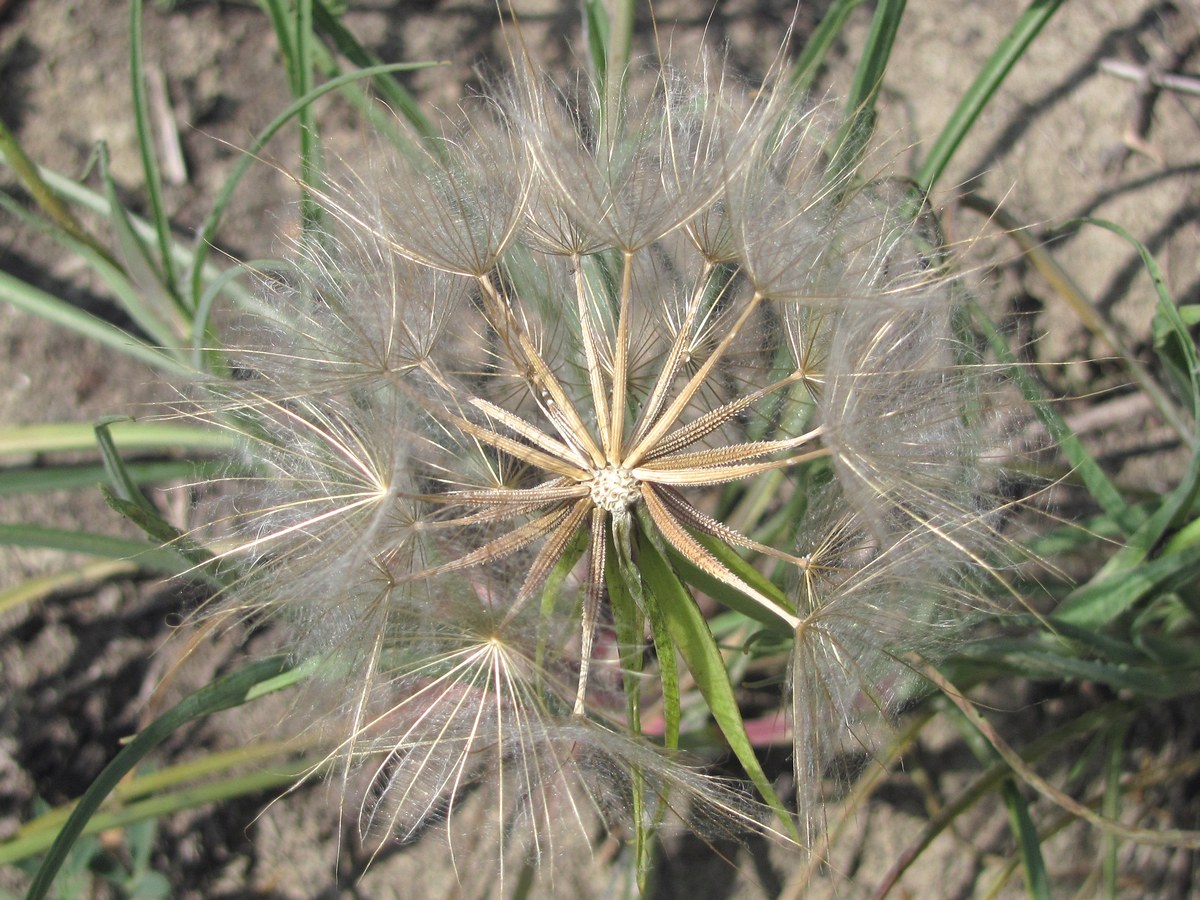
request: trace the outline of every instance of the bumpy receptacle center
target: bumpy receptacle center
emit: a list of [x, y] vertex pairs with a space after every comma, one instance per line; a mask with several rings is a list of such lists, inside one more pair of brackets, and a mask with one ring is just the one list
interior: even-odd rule
[[624, 512], [639, 499], [640, 495], [638, 482], [625, 467], [609, 465], [603, 468], [594, 470], [592, 474], [591, 491], [592, 502], [597, 506], [615, 514]]

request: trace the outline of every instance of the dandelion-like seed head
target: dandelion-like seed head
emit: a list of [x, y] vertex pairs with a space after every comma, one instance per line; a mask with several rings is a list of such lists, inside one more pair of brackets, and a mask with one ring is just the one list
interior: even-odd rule
[[[450, 821], [469, 783], [495, 790], [496, 835], [512, 837], [516, 822], [531, 824], [529, 854], [542, 858], [563, 808], [579, 823], [587, 806], [612, 826], [619, 808], [642, 834], [678, 806], [770, 831], [754, 803], [677, 760], [682, 661], [706, 698], [735, 695], [693, 597], [703, 591], [793, 648], [789, 690], [803, 819], [810, 820], [826, 758], [872, 711], [886, 712], [903, 668], [895, 661], [972, 604], [968, 591], [948, 587], [961, 567], [982, 562], [987, 533], [970, 418], [975, 368], [963, 363], [953, 332], [955, 288], [896, 201], [841, 158], [822, 110], [803, 106], [783, 83], [750, 93], [709, 63], [694, 77], [663, 66], [648, 97], [614, 107], [601, 87], [589, 86], [584, 110], [532, 75], [445, 126], [444, 137], [322, 197], [335, 228], [311, 248], [271, 319], [269, 340], [244, 355], [251, 377], [228, 388], [264, 463], [257, 511], [242, 515], [255, 564], [235, 602], [303, 622], [302, 653], [324, 653], [344, 681], [342, 753], [373, 772], [361, 819], [366, 832], [410, 838], [430, 821]], [[655, 708], [664, 747], [649, 747], [642, 707]]]

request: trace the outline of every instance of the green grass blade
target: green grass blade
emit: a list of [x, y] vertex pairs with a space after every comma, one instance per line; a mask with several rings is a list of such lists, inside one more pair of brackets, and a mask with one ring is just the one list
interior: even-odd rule
[[[606, 535], [607, 547], [604, 576], [616, 633], [626, 707], [627, 726], [634, 735], [642, 735], [641, 700], [644, 653], [643, 649], [645, 622], [642, 580], [631, 559], [631, 536], [628, 516], [621, 522], [614, 521], [612, 530]], [[652, 856], [654, 826], [646, 817], [646, 786], [644, 773], [637, 766], [631, 772], [631, 810], [633, 815], [635, 864], [639, 886], [644, 890]]]
[[52, 574], [28, 579], [13, 587], [0, 592], [0, 616], [24, 604], [35, 602], [58, 592], [70, 591], [113, 577], [136, 574], [138, 565], [127, 560], [112, 560], [102, 559], [77, 567], [61, 570]]
[[674, 647], [667, 619], [660, 607], [655, 604], [648, 604], [648, 614], [657, 655], [659, 677], [662, 693], [664, 726], [663, 743], [669, 749], [678, 749], [682, 716], [681, 699], [678, 670]]
[[[300, 133], [300, 165], [301, 181], [305, 189], [301, 198], [301, 217], [303, 233], [307, 234], [320, 229], [324, 212], [311, 191], [320, 192], [324, 184], [322, 154], [317, 121], [313, 104], [309, 103], [301, 108], [297, 115]], [[314, 86], [313, 46], [313, 0], [296, 0], [293, 13], [295, 33], [294, 51], [296, 55], [295, 70], [297, 75], [293, 97], [309, 96]]]
[[923, 194], [928, 194], [937, 183], [954, 154], [997, 89], [1037, 35], [1062, 4], [1064, 0], [1034, 0], [1017, 21], [978, 74], [930, 149], [929, 153], [913, 178]]
[[[1199, 425], [1195, 422], [1200, 396], [1200, 358], [1188, 327], [1168, 290], [1161, 269], [1147, 247], [1122, 226], [1107, 220], [1085, 217], [1068, 222], [1064, 227], [1073, 227], [1078, 224], [1088, 224], [1110, 231], [1130, 244], [1137, 252], [1155, 290], [1157, 301], [1154, 330], [1156, 350], [1165, 367], [1176, 380], [1176, 385], [1191, 410], [1193, 419], [1191, 433], [1197, 435], [1195, 446], [1200, 445]], [[1173, 409], [1160, 409], [1164, 416], [1173, 421]], [[1188, 430], [1183, 428], [1185, 440], [1188, 435]]]
[[323, 95], [359, 80], [382, 74], [400, 71], [410, 71], [433, 66], [437, 63], [400, 63], [380, 66], [354, 71], [330, 80], [313, 89], [310, 93], [295, 100], [263, 129], [248, 146], [221, 187], [210, 211], [199, 231], [193, 254], [190, 280], [192, 296], [200, 297], [205, 290], [206, 262], [222, 217], [239, 183], [268, 141], [304, 108]]
[[110, 263], [116, 264], [108, 252], [93, 236], [86, 232], [71, 210], [47, 183], [41, 171], [30, 159], [2, 120], [0, 120], [0, 154], [5, 162], [11, 167], [21, 183], [37, 205], [56, 227], [96, 253], [107, 258]]
[[1013, 778], [1006, 778], [1000, 790], [1009, 815], [1011, 828], [1016, 839], [1019, 854], [1025, 874], [1027, 896], [1036, 900], [1051, 900], [1052, 896], [1049, 879], [1041, 849], [1041, 842], [1037, 828], [1030, 815], [1028, 806]]
[[100, 420], [94, 429], [111, 490], [101, 487], [106, 500], [111, 507], [132, 521], [157, 543], [168, 548], [181, 559], [181, 564], [176, 570], [178, 574], [196, 573], [217, 587], [226, 586], [232, 575], [219, 564], [213, 565], [215, 558], [209, 550], [189, 536], [180, 532], [163, 518], [155, 507], [150, 503], [127, 471], [113, 440], [110, 429], [120, 419]]
[[[267, 742], [242, 746], [233, 750], [214, 751], [196, 758], [122, 780], [109, 796], [113, 803], [127, 804], [190, 784], [194, 781], [230, 773], [235, 770], [293, 756], [312, 742], [288, 741], [290, 742]], [[17, 854], [16, 842], [37, 834], [49, 834], [44, 844], [28, 854], [45, 851], [77, 804], [67, 803], [45, 812], [30, 822], [25, 822], [9, 840], [0, 843], [0, 865], [6, 865], [26, 856], [25, 852]], [[83, 832], [88, 834], [98, 819], [98, 815]], [[258, 686], [269, 685], [273, 679], [267, 679]], [[290, 670], [282, 677], [293, 678]]]
[[604, 4], [598, 0], [584, 0], [583, 7], [585, 40], [589, 53], [589, 60], [594, 81], [598, 85], [607, 84], [610, 35], [610, 20]]
[[610, 9], [607, 48], [607, 78], [605, 82], [611, 101], [623, 104], [626, 94], [632, 49], [635, 14], [635, 0], [615, 0], [607, 5]]
[[123, 289], [119, 283], [111, 285], [127, 311], [134, 320], [165, 352], [177, 355], [185, 345], [186, 336], [190, 333], [190, 327], [161, 270], [150, 254], [150, 248], [144, 244], [133, 229], [126, 211], [118, 200], [115, 183], [110, 174], [107, 149], [101, 144], [98, 151], [101, 176], [109, 200], [110, 220], [124, 266], [125, 279], [132, 289]]
[[314, 26], [332, 41], [338, 52], [360, 69], [371, 71], [372, 84], [380, 97], [392, 111], [399, 113], [415, 130], [423, 138], [437, 138], [437, 131], [422, 111], [410, 92], [391, 75], [391, 71], [403, 71], [382, 65], [380, 58], [366, 50], [341, 23], [325, 0], [315, 0], [313, 11]]
[[652, 603], [659, 606], [673, 645], [683, 658], [706, 702], [715, 722], [738, 760], [762, 797], [774, 810], [786, 833], [798, 842], [800, 837], [794, 821], [763, 771], [745, 730], [745, 726], [721, 652], [691, 594], [673, 571], [670, 564], [643, 530], [639, 529], [638, 560]]
[[[110, 794], [113, 802], [128, 803], [210, 777], [227, 774], [241, 768], [294, 755], [300, 751], [311, 748], [312, 741], [293, 740], [282, 742], [261, 742], [225, 751], [211, 752], [197, 758], [160, 769], [155, 769], [121, 781]], [[21, 825], [14, 837], [22, 838], [38, 832], [56, 833], [67, 820], [75, 806], [73, 802], [52, 809]], [[9, 843], [0, 843], [0, 865], [8, 861], [3, 854], [9, 847]], [[261, 683], [259, 687], [271, 683], [269, 679]], [[291, 670], [282, 677], [293, 677]]]
[[1193, 547], [1146, 562], [1133, 563], [1113, 574], [1106, 574], [1103, 570], [1091, 581], [1072, 592], [1054, 611], [1053, 618], [1081, 627], [1101, 627], [1124, 613], [1145, 597], [1186, 584], [1200, 575], [1200, 546]]
[[132, 335], [127, 331], [80, 309], [5, 272], [0, 271], [0, 301], [6, 302], [19, 309], [37, 316], [149, 365], [173, 377], [189, 379], [194, 377], [194, 371], [185, 364]]
[[892, 49], [904, 12], [907, 0], [878, 0], [871, 28], [857, 65], [846, 107], [846, 122], [837, 135], [835, 157], [829, 169], [835, 179], [840, 179], [858, 164], [873, 134], [876, 117], [875, 103], [882, 85]]
[[851, 12], [861, 4], [864, 0], [837, 0], [831, 5], [792, 65], [790, 80], [792, 85], [797, 91], [805, 92], [810, 89], [820, 67], [841, 31]]
[[[1119, 820], [1121, 811], [1122, 782], [1125, 740], [1129, 730], [1129, 720], [1122, 719], [1114, 723], [1108, 734], [1108, 752], [1105, 767], [1105, 789], [1102, 802], [1101, 813], [1110, 819]], [[1119, 867], [1117, 853], [1120, 844], [1115, 835], [1105, 834], [1102, 839], [1101, 850], [1101, 885], [1104, 897], [1113, 900], [1118, 896], [1117, 890]]]
[[[177, 812], [295, 784], [309, 774], [323, 760], [314, 758], [283, 766], [269, 766], [249, 773], [175, 791], [160, 793], [116, 810], [96, 814], [80, 829], [79, 838], [114, 829], [122, 829], [137, 823], [154, 819]], [[37, 855], [53, 844], [54, 832], [36, 832], [31, 835], [0, 845], [0, 865]], [[30, 893], [28, 897], [41, 896]]]
[[123, 421], [131, 421], [126, 417], [105, 417], [98, 422], [94, 428], [94, 432], [101, 455], [103, 464], [108, 480], [116, 496], [124, 500], [134, 502], [156, 517], [157, 512], [146, 499], [137, 485], [126, 470], [111, 434], [111, 427]]
[[32, 882], [26, 900], [42, 900], [47, 894], [57, 873], [68, 853], [104, 800], [126, 774], [133, 770], [144, 757], [178, 729], [189, 722], [245, 703], [249, 691], [261, 682], [274, 678], [288, 671], [291, 665], [284, 657], [274, 657], [247, 665], [242, 669], [214, 681], [188, 697], [157, 719], [131, 740], [103, 770], [80, 799], [74, 811], [55, 839]]
[[[149, 422], [122, 420], [109, 425], [109, 433], [121, 451], [178, 449], [207, 452], [230, 452], [238, 447], [238, 439], [229, 432], [214, 428], [168, 422]], [[7, 426], [0, 429], [0, 456], [96, 450], [95, 426], [81, 423], [52, 423], [39, 425]]]
[[[45, 235], [69, 252], [80, 257], [104, 283], [122, 309], [146, 335], [154, 339], [160, 348], [175, 348], [179, 343], [176, 329], [172, 329], [164, 320], [180, 321], [171, 302], [166, 306], [167, 314], [164, 318], [153, 312], [146, 302], [147, 295], [161, 294], [161, 286], [154, 281], [149, 281], [150, 288], [145, 292], [134, 283], [125, 268], [106, 251], [96, 249], [92, 243], [80, 241], [77, 237], [25, 209], [7, 194], [0, 192], [0, 207], [24, 225]], [[126, 211], [117, 205], [115, 193], [108, 191], [113, 201], [109, 206], [115, 213], [109, 218], [118, 234], [121, 245], [140, 255], [142, 251], [140, 241]], [[147, 283], [145, 274], [150, 271], [143, 258], [140, 270], [143, 283]], [[106, 176], [104, 182], [107, 188], [112, 184]], [[107, 166], [103, 159], [102, 168]]]
[[1200, 670], [1194, 667], [1167, 669], [1150, 661], [1143, 665], [1137, 666], [1097, 659], [1083, 659], [1069, 655], [1065, 646], [1049, 647], [1037, 642], [997, 640], [982, 653], [963, 653], [961, 660], [981, 660], [993, 671], [998, 670], [1033, 679], [1053, 681], [1085, 681], [1103, 684], [1117, 691], [1125, 691], [1143, 698], [1170, 699], [1200, 690]]
[[[106, 474], [102, 464], [74, 464], [45, 467], [26, 467], [0, 468], [0, 496], [92, 488], [104, 481]], [[228, 473], [230, 466], [227, 461], [201, 460], [158, 460], [139, 462], [126, 462], [126, 468], [132, 480], [139, 485], [159, 484], [176, 481], [208, 480]]]
[[155, 228], [158, 244], [162, 277], [161, 284], [178, 304], [178, 282], [174, 264], [169, 222], [163, 201], [161, 175], [154, 149], [147, 97], [142, 46], [142, 0], [133, 0], [130, 4], [130, 68], [135, 126], [142, 163], [151, 221]]
[[972, 307], [972, 319], [997, 358], [1045, 427], [1054, 443], [1066, 457], [1076, 475], [1083, 483], [1093, 498], [1110, 518], [1119, 523], [1126, 534], [1132, 533], [1141, 524], [1139, 520], [1130, 514], [1126, 503], [1119, 491], [1051, 403], [1044, 396], [1043, 388], [1027, 369], [1018, 363], [1004, 337], [986, 315], [977, 307]]
[[[36, 165], [37, 176], [56, 197], [104, 218], [111, 218], [112, 212], [110, 203], [105, 196], [53, 170]], [[126, 211], [126, 216], [138, 237], [144, 241], [155, 241], [155, 228], [143, 219]], [[176, 264], [185, 268], [191, 267], [195, 257], [190, 248], [178, 242], [172, 242], [172, 254]], [[202, 281], [207, 281], [218, 276], [223, 270], [209, 263], [204, 265], [200, 276]], [[15, 168], [18, 164], [0, 143], [0, 163]], [[253, 297], [245, 290], [237, 292], [239, 302], [248, 302]], [[119, 264], [110, 255], [109, 260], [112, 265], [119, 268]], [[100, 252], [107, 253], [104, 248], [97, 246]]]
[[119, 560], [128, 560], [140, 567], [171, 573], [191, 566], [171, 550], [148, 545], [142, 541], [95, 533], [27, 524], [0, 523], [0, 545], [44, 548]]
[[[725, 606], [765, 626], [773, 632], [791, 634], [790, 627], [760, 604], [746, 597], [743, 593], [711, 576], [668, 545], [665, 552], [673, 565], [687, 583], [693, 585]], [[746, 584], [762, 593], [785, 609], [792, 610], [794, 605], [784, 592], [725, 543], [707, 535], [692, 533], [693, 537], [711, 553], [731, 572]]]

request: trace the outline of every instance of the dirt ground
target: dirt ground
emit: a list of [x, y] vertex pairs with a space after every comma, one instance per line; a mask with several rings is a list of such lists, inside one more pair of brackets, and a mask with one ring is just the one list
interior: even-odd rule
[[[1200, 73], [1200, 2], [1067, 3], [1006, 82], [943, 181], [986, 197], [1043, 242], [1055, 225], [1082, 214], [1112, 219], [1148, 244], [1179, 303], [1200, 303], [1200, 99], [1125, 79], [1118, 71]], [[0, 839], [33, 813], [36, 800], [55, 805], [77, 796], [140, 723], [155, 685], [178, 652], [171, 626], [200, 599], [188, 586], [116, 579], [25, 605], [0, 617]], [[151, 862], [178, 898], [454, 897], [475, 891], [469, 865], [460, 861], [460, 882], [436, 839], [389, 851], [363, 875], [363, 854], [337, 831], [336, 807], [321, 787], [292, 794], [262, 812], [269, 794], [171, 817], [158, 826]], [[117, 181], [134, 207], [141, 205], [138, 155], [130, 112], [126, 5], [95, 0], [0, 0], [0, 115], [36, 161], [77, 178], [90, 172], [97, 142], [106, 142]], [[162, 75], [186, 169], [166, 195], [178, 235], [189, 238], [243, 147], [290, 99], [264, 15], [251, 3], [170, 1], [152, 4], [145, 13], [145, 61]], [[1121, 386], [1127, 381], [1112, 356], [988, 219], [958, 203], [958, 187], [932, 197], [952, 241], [971, 243], [978, 291], [995, 310], [1019, 316], [1029, 350], [1055, 392], [1075, 400], [1067, 408], [1121, 485], [1153, 493], [1169, 489], [1180, 458], [1162, 424]], [[934, 729], [841, 836], [830, 859], [802, 894], [795, 854], [762, 845], [709, 847], [688, 837], [668, 841], [658, 866], [658, 897], [866, 897], [925, 820], [931, 798], [951, 797], [976, 769], [973, 756], [950, 734]], [[911, 0], [882, 92], [879, 160], [910, 171], [1022, 4], [953, 0]], [[173, 395], [154, 373], [7, 307], [0, 308], [0, 425], [93, 420], [105, 414], [136, 413]], [[472, 0], [351, 1], [349, 27], [384, 60], [446, 59], [448, 65], [415, 73], [407, 82], [426, 104], [447, 106], [504, 66], [505, 51], [494, 6]], [[784, 41], [795, 10], [782, 0], [667, 0], [654, 8], [661, 42], [688, 51], [703, 42], [725, 48], [734, 70], [759, 75]], [[1154, 293], [1131, 247], [1095, 228], [1057, 239], [1054, 256], [1139, 355], [1147, 359]], [[983, 897], [1013, 850], [1004, 810], [991, 808], [967, 816], [908, 873], [894, 897]], [[226, 218], [219, 245], [240, 260], [280, 255], [296, 224], [294, 193], [286, 177], [267, 165], [255, 167]], [[119, 317], [81, 265], [0, 216], [0, 267], [100, 315]], [[134, 536], [93, 490], [26, 498], [0, 497], [0, 522], [29, 521]], [[1195, 854], [1125, 846], [1121, 855], [1123, 897], [1200, 897]], [[570, 0], [517, 3], [529, 38], [551, 68], [565, 70], [578, 60], [579, 11]], [[534, 895], [600, 898], [621, 895], [605, 846], [564, 851]], [[165, 765], [192, 750], [232, 747], [266, 727], [270, 710], [246, 718], [228, 714], [173, 738], [156, 759]], [[1002, 727], [1039, 734], [1062, 708], [1088, 704], [1086, 693], [1046, 696], [1028, 685], [1005, 702]], [[1200, 743], [1194, 711], [1167, 709], [1159, 721], [1139, 723], [1131, 738], [1153, 753], [1190, 751]], [[1077, 886], [1098, 843], [1095, 834], [1074, 826], [1046, 845], [1055, 883]], [[330, 154], [351, 160], [367, 143], [363, 124], [331, 97], [318, 106]], [[869, 25], [869, 8], [858, 9], [819, 84], [819, 93], [843, 94]], [[76, 562], [52, 552], [2, 549], [0, 589]], [[231, 636], [202, 652], [179, 687], [232, 667], [244, 648]], [[1200, 826], [1195, 780], [1144, 799], [1182, 812], [1176, 827]], [[789, 44], [798, 47], [826, 4], [803, 2]], [[285, 164], [294, 158], [295, 134], [288, 131], [267, 153]], [[649, 11], [639, 14], [639, 52], [653, 52]], [[21, 891], [23, 872], [0, 872], [0, 893]], [[180, 492], [164, 491], [157, 499], [181, 512]], [[1001, 896], [1020, 895], [1018, 877]], [[1037, 445], [1033, 431], [1015, 439]]]

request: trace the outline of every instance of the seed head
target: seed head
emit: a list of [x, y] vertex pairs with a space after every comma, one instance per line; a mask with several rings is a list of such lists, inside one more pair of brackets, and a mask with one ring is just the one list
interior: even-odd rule
[[554, 832], [549, 811], [588, 796], [612, 827], [617, 808], [655, 828], [674, 790], [708, 812], [765, 828], [752, 805], [647, 743], [639, 721], [643, 698], [678, 721], [677, 649], [682, 619], [646, 587], [639, 558], [662, 557], [683, 591], [706, 591], [791, 648], [790, 700], [805, 821], [831, 749], [896, 694], [898, 653], [929, 646], [973, 600], [952, 585], [961, 566], [979, 562], [982, 524], [970, 410], [972, 374], [952, 339], [956, 289], [886, 193], [856, 170], [832, 170], [831, 129], [782, 84], [751, 94], [709, 67], [694, 77], [663, 67], [648, 98], [616, 107], [593, 85], [582, 110], [532, 75], [445, 125], [446, 137], [323, 198], [338, 226], [307, 251], [292, 289], [278, 294], [268, 342], [245, 353], [251, 378], [228, 387], [266, 464], [245, 529], [255, 561], [236, 602], [304, 623], [300, 653], [323, 653], [344, 679], [342, 753], [374, 770], [362, 817], [366, 831], [410, 837], [431, 820], [450, 820], [466, 785], [483, 782], [498, 791], [496, 833], [529, 823], [536, 857]]

